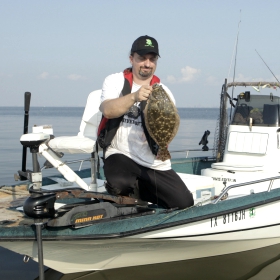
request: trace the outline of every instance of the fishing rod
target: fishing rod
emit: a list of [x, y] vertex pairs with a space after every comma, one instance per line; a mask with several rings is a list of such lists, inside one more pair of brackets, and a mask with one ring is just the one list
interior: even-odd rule
[[[234, 68], [233, 79], [233, 83], [235, 80], [236, 71], [237, 57], [238, 45], [239, 35], [241, 20], [241, 9], [240, 12], [240, 19], [238, 25], [238, 29], [236, 38], [235, 49], [235, 57]], [[233, 99], [234, 90], [234, 86], [232, 89], [231, 100]], [[230, 69], [231, 71], [232, 59], [231, 61], [230, 68], [228, 73], [228, 77], [229, 79]], [[232, 111], [232, 105], [231, 107], [230, 114], [230, 118], [228, 119], [231, 119]], [[232, 58], [233, 60], [233, 56], [232, 54]]]
[[[234, 107], [233, 101], [234, 87], [232, 89], [232, 96], [231, 98], [227, 92], [226, 84], [230, 74], [233, 59], [234, 51], [235, 51], [234, 73], [233, 74], [233, 84], [235, 80], [236, 71], [237, 57], [238, 43], [240, 27], [241, 19], [241, 9], [240, 12], [240, 20], [239, 20], [237, 33], [235, 45], [231, 60], [230, 66], [227, 79], [225, 79], [225, 83], [222, 88], [220, 104], [220, 111], [219, 120], [218, 118], [219, 123], [216, 128], [216, 133], [214, 143], [214, 148], [216, 155], [213, 156], [215, 156], [217, 160], [215, 161], [219, 162], [222, 161], [224, 151], [225, 147], [225, 143], [227, 136], [227, 131], [229, 119], [230, 121], [232, 117], [232, 107]], [[227, 107], [226, 103], [228, 97], [231, 105], [230, 110], [230, 115], [228, 119], [228, 116], [226, 107]]]
[[256, 48], [255, 50], [264, 63], [272, 74], [278, 82], [279, 84], [280, 82], [279, 81], [272, 71], [263, 59], [257, 51]]
[[236, 63], [237, 57], [237, 52], [238, 42], [239, 34], [241, 19], [241, 9], [240, 11], [240, 19], [238, 25], [238, 29], [236, 39], [235, 45], [233, 50], [232, 57], [228, 73], [227, 80], [229, 80], [229, 77], [231, 69], [234, 53], [235, 51], [235, 62], [234, 67], [233, 82], [235, 78]]
[[[238, 24], [238, 29], [236, 41], [235, 50], [235, 58], [234, 67], [233, 82], [235, 81], [236, 69], [237, 56], [238, 44], [239, 34], [240, 28], [241, 18]], [[232, 92], [232, 99], [233, 97], [233, 90]]]

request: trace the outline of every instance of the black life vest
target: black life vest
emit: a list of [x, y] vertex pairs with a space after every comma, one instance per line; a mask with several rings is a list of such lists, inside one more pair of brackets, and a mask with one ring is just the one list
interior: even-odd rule
[[[110, 145], [119, 127], [119, 126], [123, 119], [123, 115], [117, 118], [109, 119], [105, 118], [102, 114], [102, 118], [98, 128], [97, 137], [97, 141], [100, 147], [103, 148], [103, 156], [105, 156], [105, 151]], [[144, 116], [143, 110], [144, 110], [147, 101], [142, 101], [140, 107], [141, 105], [141, 119], [143, 127], [144, 132], [148, 143], [151, 150], [154, 155], [157, 155], [158, 149], [159, 147], [149, 134], [147, 129], [145, 125]], [[131, 93], [132, 86], [133, 82], [133, 76], [131, 68], [124, 69], [124, 85], [122, 91], [123, 96]], [[151, 80], [150, 85], [160, 82], [160, 79], [154, 75]]]

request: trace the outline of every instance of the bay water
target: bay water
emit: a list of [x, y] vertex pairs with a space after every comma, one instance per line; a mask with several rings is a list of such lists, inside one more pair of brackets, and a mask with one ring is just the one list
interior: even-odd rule
[[[24, 111], [23, 107], [0, 107], [0, 185], [8, 185], [15, 184], [14, 175], [17, 171], [21, 169], [22, 155], [22, 146], [19, 140], [23, 133], [24, 117]], [[213, 149], [213, 142], [217, 120], [219, 112], [219, 108], [178, 108], [181, 121], [178, 133], [169, 146], [169, 151], [192, 150], [202, 150], [202, 146], [198, 143], [206, 130], [211, 131], [208, 139], [209, 143], [208, 145], [209, 149]], [[52, 125], [55, 137], [62, 136], [73, 136], [78, 134], [81, 121], [84, 109], [83, 107], [31, 107], [29, 113], [29, 132], [32, 132], [32, 125]], [[63, 160], [72, 160], [90, 157], [87, 155], [65, 155]], [[188, 156], [203, 156], [207, 153], [200, 151], [190, 151]], [[31, 155], [28, 148], [27, 155], [27, 168], [31, 169], [32, 165], [31, 159]], [[172, 153], [172, 157], [186, 157], [186, 153], [175, 152], [177, 153]], [[43, 174], [45, 176], [51, 175], [56, 172], [53, 170], [45, 170]], [[41, 165], [46, 160], [38, 158]], [[71, 167], [75, 169], [79, 168], [78, 164], [75, 166]], [[211, 156], [211, 151], [206, 154]]]

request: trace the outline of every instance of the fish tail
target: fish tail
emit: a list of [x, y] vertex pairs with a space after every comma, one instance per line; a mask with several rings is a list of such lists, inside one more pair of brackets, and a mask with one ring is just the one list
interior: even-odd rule
[[159, 147], [159, 149], [157, 155], [157, 159], [162, 160], [160, 161], [164, 161], [172, 158], [171, 157], [171, 156], [167, 148], [168, 147]]

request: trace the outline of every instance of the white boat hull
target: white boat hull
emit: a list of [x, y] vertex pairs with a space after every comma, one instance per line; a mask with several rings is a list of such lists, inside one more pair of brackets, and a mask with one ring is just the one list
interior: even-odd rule
[[[44, 264], [49, 267], [62, 273], [66, 274], [84, 271], [106, 270], [109, 269], [163, 263], [194, 259], [217, 256], [248, 251], [278, 244], [280, 243], [280, 237], [274, 238], [244, 240], [228, 241], [194, 241], [172, 240], [122, 239], [123, 240], [97, 241], [90, 240], [78, 241], [49, 241], [43, 243], [44, 249]], [[24, 242], [9, 242], [1, 243], [1, 246], [16, 252], [18, 251], [31, 257], [37, 262], [37, 246], [36, 242]]]
[[[280, 217], [274, 214], [276, 209], [280, 207], [280, 202], [276, 201], [264, 205], [256, 206], [253, 210], [248, 209], [234, 212], [228, 214], [210, 218], [195, 222], [191, 222], [180, 225], [128, 236], [122, 238], [96, 239], [88, 237], [84, 240], [73, 237], [67, 241], [63, 240], [43, 240], [44, 264], [53, 269], [65, 274], [83, 271], [104, 270], [118, 268], [170, 262], [210, 257], [242, 252], [262, 248], [280, 243]], [[37, 261], [38, 250], [36, 241], [20, 240], [14, 242], [2, 240], [1, 246], [24, 255], [26, 255]], [[160, 225], [160, 219], [156, 222]]]
[[230, 241], [239, 240], [244, 240], [268, 238], [275, 238], [280, 236], [280, 217], [274, 214], [276, 210], [280, 207], [280, 201], [276, 201], [271, 203], [250, 208], [243, 210], [235, 211], [209, 218], [204, 220], [170, 228], [166, 228], [164, 229], [137, 235], [137, 237], [144, 238], [176, 238], [176, 240], [211, 241], [232, 240]]

